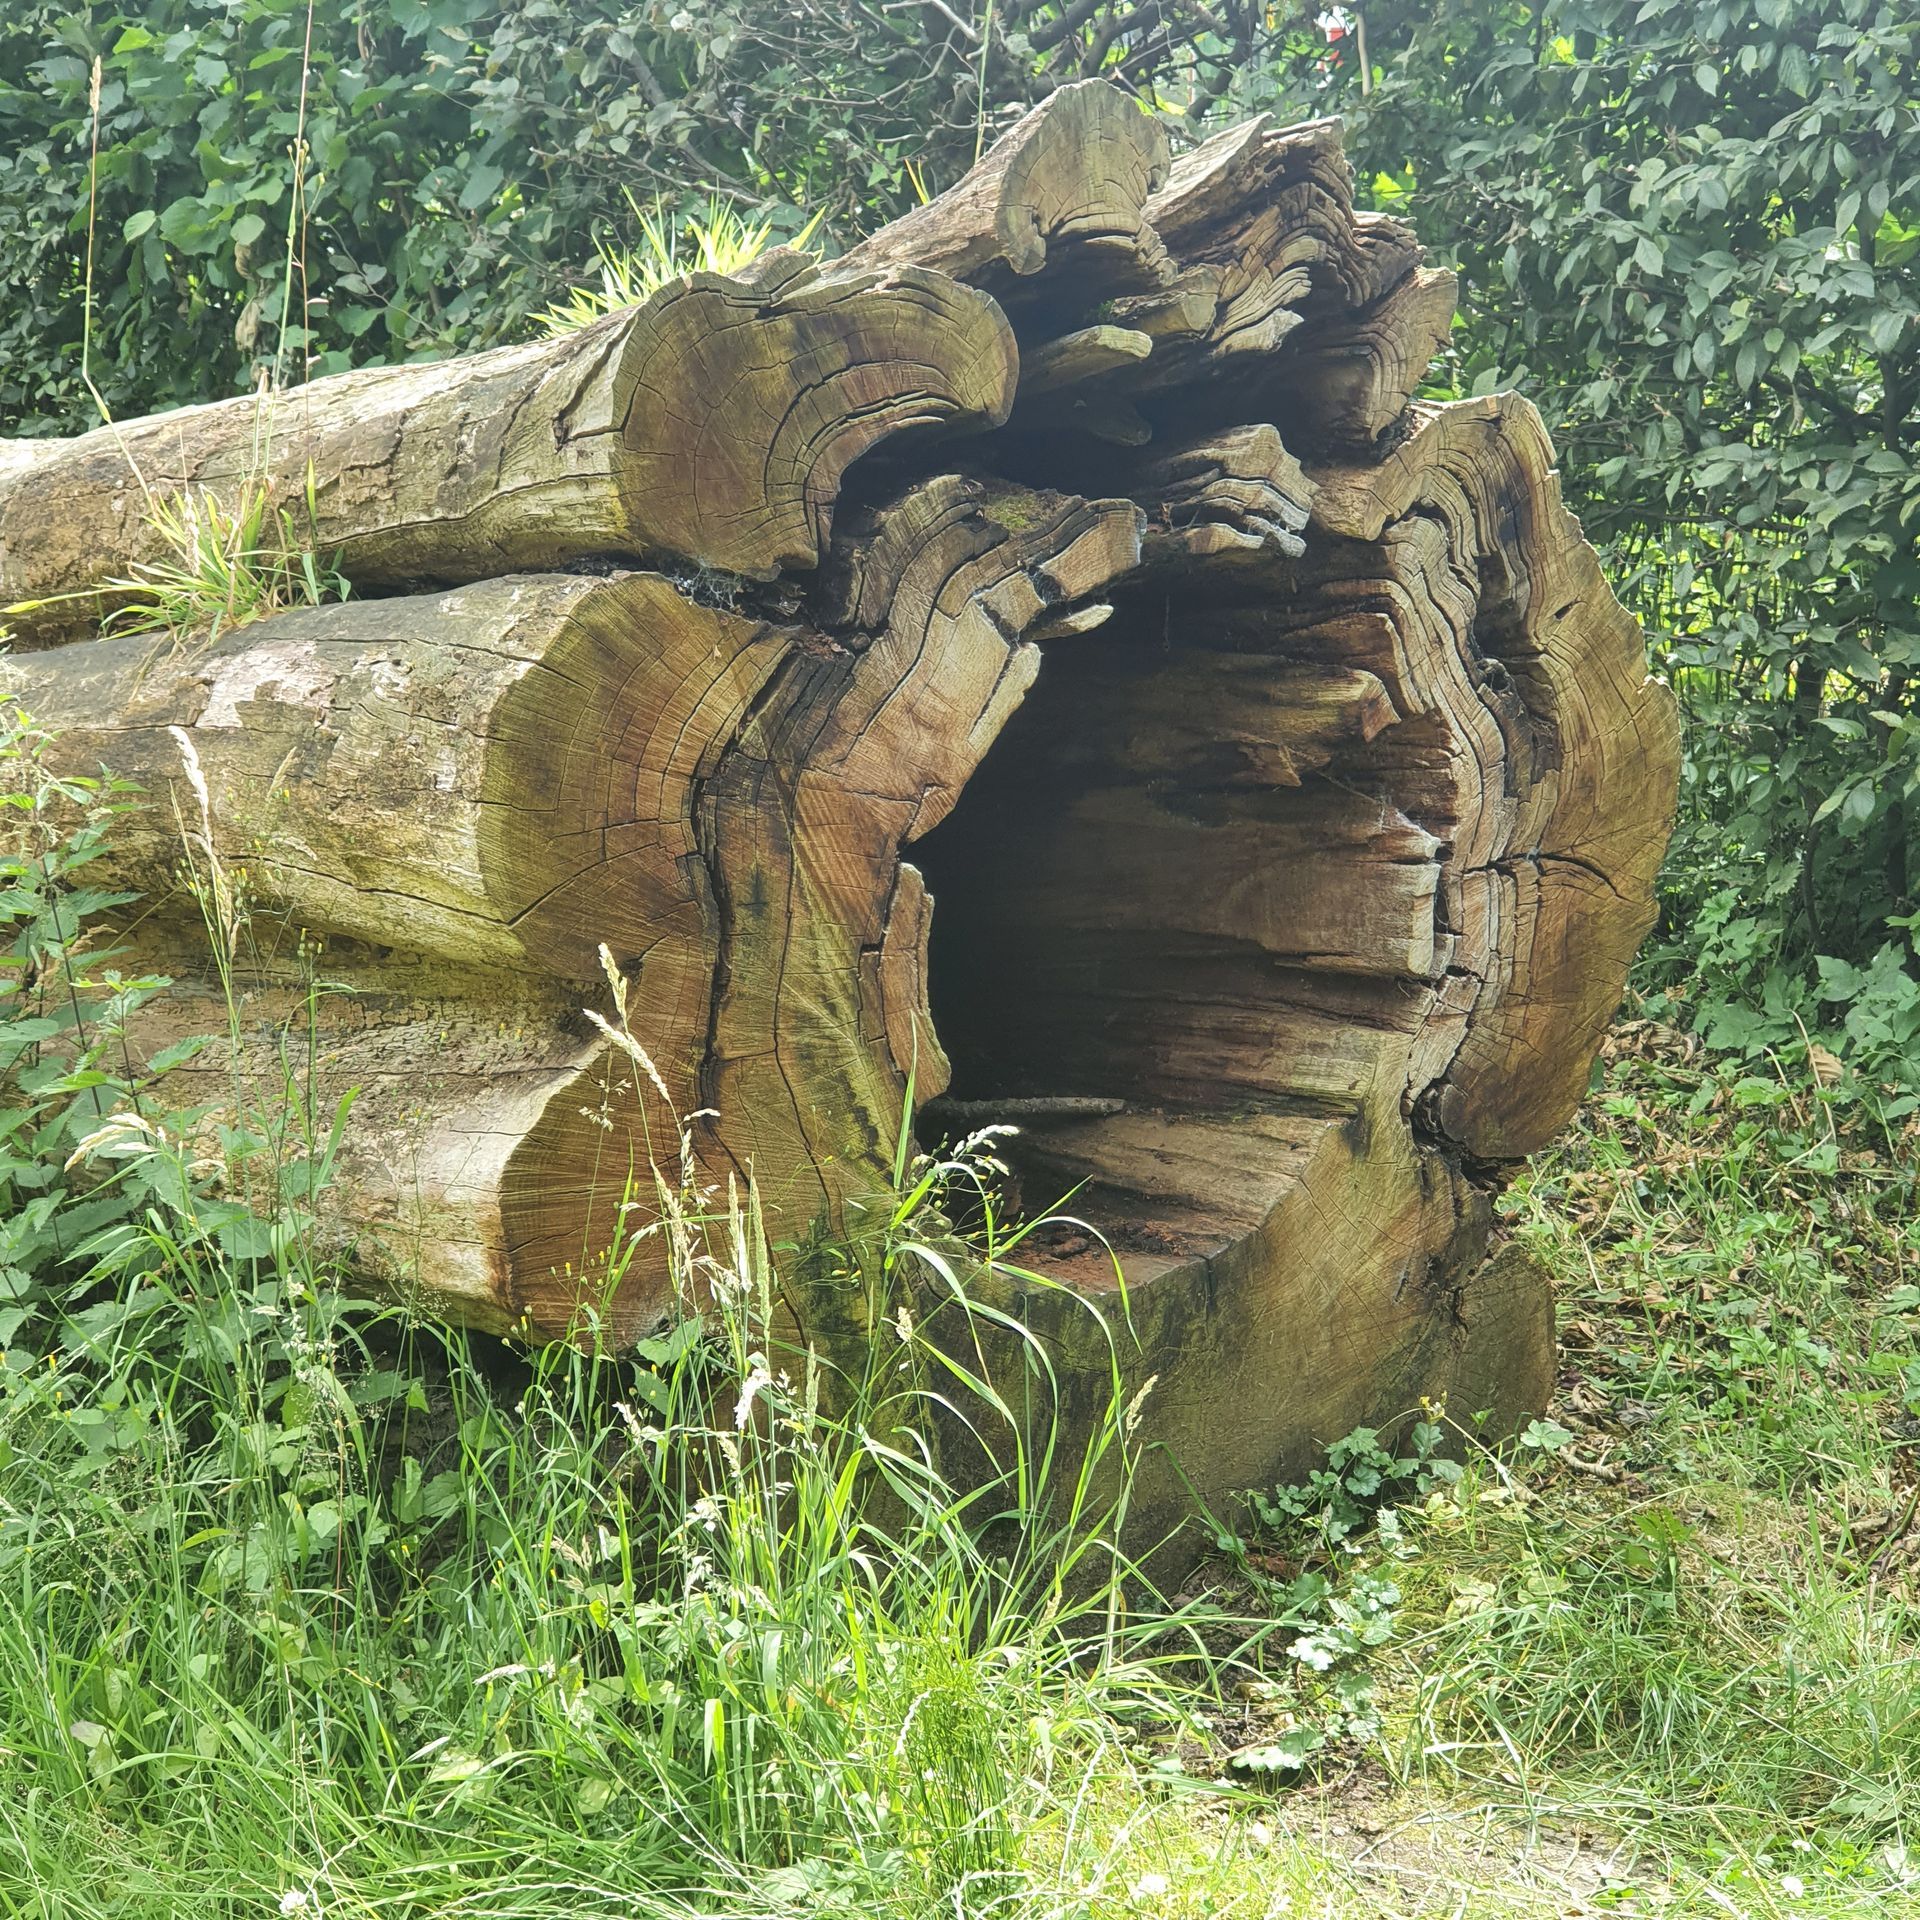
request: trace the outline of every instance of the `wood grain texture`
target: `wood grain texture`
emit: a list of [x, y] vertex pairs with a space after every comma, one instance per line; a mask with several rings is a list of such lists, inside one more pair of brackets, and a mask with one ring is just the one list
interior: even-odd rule
[[1561, 503], [1549, 439], [1534, 407], [1513, 395], [1416, 410], [1411, 434], [1379, 465], [1316, 471], [1316, 513], [1331, 534], [1373, 541], [1437, 530], [1451, 572], [1476, 599], [1456, 644], [1483, 708], [1497, 716], [1471, 819], [1459, 819], [1459, 960], [1479, 981], [1459, 1049], [1427, 1097], [1433, 1122], [1476, 1157], [1509, 1161], [1539, 1148], [1568, 1120], [1584, 1095], [1588, 1068], [1654, 912], [1653, 886], [1673, 816], [1679, 768], [1678, 715], [1669, 689], [1646, 675], [1643, 637], [1608, 589], [1592, 550]]
[[[1510, 395], [1435, 407], [1410, 398], [1452, 321], [1455, 289], [1400, 222], [1356, 211], [1337, 124], [1250, 122], [1169, 163], [1157, 125], [1111, 89], [1071, 86], [1032, 113], [958, 186], [822, 272], [777, 256], [742, 282], [699, 277], [568, 341], [324, 382], [296, 396], [281, 472], [306, 471], [361, 595], [444, 572], [475, 584], [302, 612], [169, 648], [112, 639], [20, 657], [12, 669], [76, 766], [110, 760], [161, 802], [118, 859], [148, 897], [136, 950], [191, 975], [196, 903], [174, 892], [182, 735], [204, 768], [222, 857], [246, 873], [257, 957], [244, 985], [243, 1050], [263, 1078], [300, 1003], [290, 953], [303, 939], [354, 992], [322, 1001], [318, 1090], [363, 1089], [339, 1193], [367, 1263], [485, 1325], [576, 1335], [587, 1309], [630, 1338], [671, 1306], [649, 1185], [684, 1112], [701, 1180], [755, 1179], [783, 1240], [857, 1231], [919, 1102], [924, 1142], [1004, 1110], [1017, 1200], [1036, 1212], [1066, 1195], [1124, 1262], [1151, 1467], [1138, 1510], [1173, 1515], [1186, 1479], [1211, 1497], [1301, 1470], [1317, 1445], [1439, 1394], [1508, 1422], [1540, 1404], [1552, 1372], [1551, 1316], [1541, 1275], [1497, 1241], [1493, 1194], [1571, 1114], [1651, 910], [1679, 764], [1672, 702], [1564, 506], [1539, 416]], [[0, 529], [9, 581], [78, 578], [82, 547], [131, 553], [124, 457], [97, 435], [63, 448], [0, 448]], [[1075, 1231], [1024, 1248], [1050, 1286], [984, 1280], [1047, 1346], [1068, 1401], [1099, 1418], [1108, 1360], [1078, 1297], [1112, 1289], [1113, 1255]], [[177, 483], [232, 476], [244, 401], [130, 428]], [[810, 1338], [886, 1337], [798, 1279], [786, 1311]], [[585, 1017], [611, 1013], [603, 940], [647, 1066]], [[222, 1022], [204, 977], [151, 1037]], [[554, 571], [601, 554], [658, 564]]]
[[577, 332], [458, 360], [334, 375], [263, 403], [247, 396], [96, 430], [73, 441], [14, 443], [0, 469], [0, 603], [53, 602], [5, 620], [27, 642], [72, 638], [103, 611], [86, 589], [164, 555], [144, 505], [191, 488], [231, 503], [262, 477], [299, 535], [364, 588], [468, 580], [599, 556], [670, 557], [753, 576], [814, 564], [830, 532], [832, 506], [847, 466], [885, 437], [919, 425], [999, 423], [1011, 402], [1018, 364], [1008, 325], [990, 299], [918, 267], [824, 274], [791, 254], [771, 255], [743, 280], [697, 273]]
[[1081, 81], [1059, 89], [1001, 137], [957, 185], [850, 250], [846, 263], [863, 268], [909, 262], [1001, 291], [1015, 278], [1036, 275], [1044, 266], [1097, 282], [1099, 286], [1152, 284], [1170, 272], [1164, 250], [1142, 212], [1149, 195], [1166, 178], [1170, 156], [1165, 131], [1133, 99], [1100, 81]]

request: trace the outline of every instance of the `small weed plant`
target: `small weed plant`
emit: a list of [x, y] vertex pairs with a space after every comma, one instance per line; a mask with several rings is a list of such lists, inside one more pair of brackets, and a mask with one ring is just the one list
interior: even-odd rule
[[[165, 981], [119, 979], [104, 926], [130, 902], [85, 880], [131, 794], [115, 781], [51, 783], [31, 721], [15, 712], [9, 737], [4, 1151], [9, 1201], [0, 1366], [0, 1911], [20, 1888], [62, 1915], [459, 1912], [475, 1884], [513, 1890], [507, 1911], [897, 1915], [1022, 1911], [1051, 1862], [1033, 1838], [1135, 1724], [1160, 1715], [1171, 1681], [1129, 1606], [1115, 1537], [1131, 1423], [1119, 1404], [1074, 1460], [1029, 1409], [1048, 1393], [1044, 1352], [966, 1294], [946, 1195], [990, 1191], [990, 1138], [937, 1161], [901, 1149], [899, 1193], [869, 1247], [838, 1255], [876, 1334], [855, 1370], [777, 1345], [775, 1260], [753, 1188], [700, 1189], [685, 1134], [647, 1209], [667, 1243], [681, 1308], [662, 1334], [616, 1356], [591, 1337], [528, 1355], [356, 1298], [315, 1232], [346, 1113], [308, 1114], [297, 1034], [289, 1037], [282, 1114], [169, 1108], [165, 1093], [188, 1050], [141, 1064], [131, 1028]], [[188, 830], [185, 881], [202, 896], [222, 978], [247, 946], [211, 834]], [[987, 1347], [1010, 1341], [1032, 1371], [1010, 1392], [987, 1375]], [[963, 1487], [940, 1464], [958, 1431], [971, 1464]], [[611, 1022], [642, 1076], [647, 1058], [618, 1004]]]
[[[314, 473], [309, 465], [304, 493], [305, 527], [293, 510], [278, 503], [263, 464], [243, 479], [230, 499], [211, 488], [190, 488], [171, 495], [147, 493], [143, 510], [161, 557], [136, 563], [128, 574], [105, 578], [98, 587], [64, 596], [84, 618], [102, 611], [102, 632], [149, 632], [210, 645], [222, 632], [295, 606], [347, 599], [350, 589], [346, 576], [318, 551], [311, 531], [318, 523]], [[6, 613], [38, 612], [57, 601], [16, 602]], [[263, 390], [257, 404], [269, 410], [272, 403]]]
[[[628, 192], [627, 199], [637, 238], [633, 246], [597, 239], [598, 285], [572, 286], [562, 300], [548, 306], [537, 319], [546, 335], [564, 334], [584, 327], [615, 311], [639, 305], [663, 287], [696, 271], [731, 276], [750, 266], [775, 242], [773, 221], [749, 215], [729, 201], [710, 195], [702, 214], [688, 215], [670, 211], [660, 199], [645, 209]], [[816, 213], [787, 244], [803, 250], [822, 217]]]
[[224, 630], [297, 606], [346, 599], [350, 590], [345, 575], [317, 552], [310, 531], [317, 523], [313, 472], [309, 466], [305, 494], [305, 531], [292, 510], [275, 502], [271, 485], [265, 478], [249, 479], [230, 503], [208, 488], [153, 500], [148, 516], [166, 551], [163, 559], [136, 564], [130, 574], [105, 583], [113, 608], [104, 622], [105, 631], [163, 632], [179, 640], [193, 634], [210, 643]]

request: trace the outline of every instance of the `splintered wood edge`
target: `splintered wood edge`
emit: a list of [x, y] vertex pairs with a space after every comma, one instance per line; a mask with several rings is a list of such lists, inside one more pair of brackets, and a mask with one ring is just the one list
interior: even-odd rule
[[1540, 1148], [1568, 1121], [1584, 1096], [1592, 1058], [1626, 984], [1628, 968], [1655, 915], [1654, 884], [1673, 818], [1679, 771], [1678, 715], [1670, 689], [1649, 675], [1639, 624], [1618, 605], [1574, 517], [1562, 506], [1551, 444], [1537, 411], [1519, 396], [1502, 395], [1416, 409], [1415, 432], [1376, 466], [1315, 468], [1315, 520], [1334, 533], [1373, 542], [1405, 515], [1455, 498], [1469, 519], [1479, 567], [1520, 699], [1553, 743], [1553, 763], [1524, 840], [1503, 849], [1495, 865], [1519, 931], [1494, 949], [1495, 970], [1479, 984], [1458, 1051], [1427, 1096], [1424, 1112], [1443, 1134], [1477, 1158], [1511, 1161]]
[[1164, 255], [1141, 209], [1169, 172], [1169, 151], [1165, 130], [1129, 96], [1100, 80], [1086, 80], [1058, 89], [1009, 130], [955, 186], [851, 248], [842, 261], [855, 267], [910, 261], [965, 279], [999, 268], [1019, 278], [1035, 275], [1048, 263], [1049, 249], [1063, 242], [1119, 248], [1136, 253], [1148, 278], [1165, 272]]
[[[804, 1219], [868, 1188], [891, 1154], [910, 1080], [919, 1100], [940, 1092], [946, 1067], [926, 1004], [926, 890], [902, 850], [943, 817], [1032, 681], [1040, 656], [1023, 634], [1084, 602], [1139, 563], [1140, 514], [1129, 500], [1086, 500], [948, 476], [923, 483], [878, 511], [865, 534], [841, 603], [871, 626], [871, 638], [836, 664], [796, 659], [785, 682], [728, 744], [702, 791], [702, 832], [721, 909], [722, 986], [702, 1102], [717, 1112], [707, 1134], [737, 1172], [753, 1167], [771, 1204]], [[784, 927], [778, 942], [752, 937], [774, 915]]]

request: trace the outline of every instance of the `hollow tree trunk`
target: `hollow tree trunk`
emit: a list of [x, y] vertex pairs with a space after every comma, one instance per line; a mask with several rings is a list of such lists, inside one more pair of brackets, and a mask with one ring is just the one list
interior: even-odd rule
[[[911, 1087], [923, 1139], [1003, 1110], [1024, 1119], [1009, 1156], [1030, 1207], [1068, 1193], [1121, 1256], [1148, 1432], [1208, 1494], [1295, 1470], [1315, 1443], [1436, 1393], [1505, 1422], [1542, 1402], [1552, 1364], [1544, 1281], [1493, 1237], [1492, 1194], [1572, 1113], [1651, 907], [1677, 772], [1673, 709], [1560, 498], [1538, 415], [1512, 396], [1433, 407], [1409, 398], [1453, 305], [1401, 223], [1355, 212], [1336, 126], [1235, 128], [1168, 166], [1155, 125], [1105, 89], [1069, 88], [1021, 124], [965, 183], [822, 272], [779, 261], [747, 285], [702, 278], [566, 342], [318, 383], [279, 404], [332, 429], [288, 442], [361, 589], [432, 577], [474, 583], [291, 613], [182, 647], [111, 637], [22, 657], [12, 670], [67, 761], [140, 776], [163, 802], [120, 864], [153, 903], [133, 933], [142, 959], [205, 980], [196, 904], [172, 889], [189, 742], [225, 861], [245, 873], [254, 948], [305, 951], [354, 993], [320, 999], [315, 1097], [360, 1088], [338, 1192], [364, 1262], [484, 1325], [565, 1335], [589, 1308], [625, 1338], [671, 1308], [660, 1241], [636, 1238], [681, 1111], [706, 1178], [753, 1171], [785, 1235], [842, 1229], [885, 1182]], [[0, 459], [8, 580], [72, 581], [81, 564], [46, 523], [52, 476], [74, 527], [130, 526], [121, 472], [98, 437]], [[1015, 1289], [1019, 1311], [1052, 1342], [1070, 1398], [1105, 1390], [1071, 1293], [1112, 1287], [1112, 1261], [1069, 1234], [1029, 1243], [1055, 1288]], [[237, 471], [250, 402], [121, 428], [128, 448], [188, 447], [167, 483]], [[300, 968], [269, 953], [241, 979], [242, 1048], [271, 1077]], [[648, 1058], [637, 1061], [582, 1013], [608, 1010], [602, 941]], [[154, 1031], [224, 1025], [202, 984]], [[790, 1305], [803, 1330], [841, 1311], [800, 1284]], [[671, 335], [671, 378], [632, 370]]]

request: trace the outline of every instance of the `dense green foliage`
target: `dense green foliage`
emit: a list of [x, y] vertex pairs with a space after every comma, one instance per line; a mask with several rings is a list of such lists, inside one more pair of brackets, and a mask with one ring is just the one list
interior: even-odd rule
[[101, 61], [93, 372], [117, 413], [148, 411], [245, 387], [257, 361], [318, 370], [488, 345], [523, 332], [526, 317], [594, 262], [596, 237], [634, 238], [631, 201], [697, 202], [710, 190], [765, 208], [780, 236], [819, 212], [843, 239], [952, 182], [1005, 121], [1061, 79], [1098, 67], [1145, 86], [1223, 91], [1232, 67], [1219, 55], [1249, 48], [1264, 13], [1249, 0], [1223, 0], [1213, 17], [1230, 30], [1206, 52], [1169, 26], [1141, 41], [1120, 38], [1126, 0], [1013, 3], [994, 9], [985, 103], [975, 33], [938, 10], [870, 0], [803, 0], [776, 8], [702, 0], [374, 0], [309, 8], [305, 0], [158, 0], [78, 9], [67, 0], [19, 0], [0, 15], [0, 431], [92, 424], [80, 369], [94, 59]]
[[1794, 1041], [1796, 1020], [1845, 1015], [1856, 1057], [1890, 1072], [1920, 1053], [1920, 988], [1912, 962], [1920, 880], [1920, 237], [1920, 18], [1873, 0], [1576, 0], [1539, 9], [1466, 3], [1367, 8], [1377, 83], [1366, 100], [1343, 68], [1322, 89], [1351, 119], [1351, 148], [1382, 202], [1409, 209], [1429, 247], [1463, 270], [1465, 323], [1451, 377], [1465, 390], [1520, 385], [1545, 407], [1565, 464], [1567, 490], [1681, 692], [1690, 722], [1684, 819], [1669, 865], [1655, 976], [1696, 997], [1715, 1040], [1745, 1046]]

